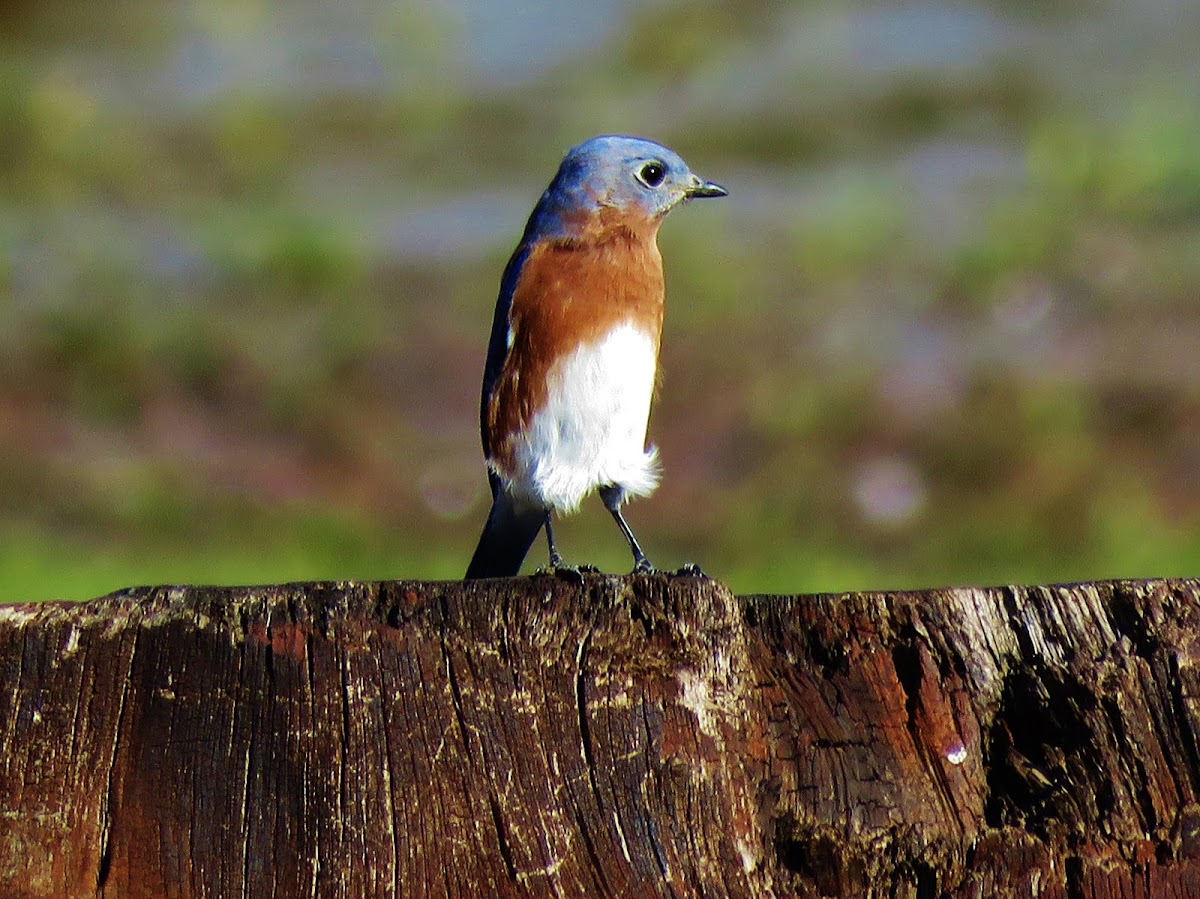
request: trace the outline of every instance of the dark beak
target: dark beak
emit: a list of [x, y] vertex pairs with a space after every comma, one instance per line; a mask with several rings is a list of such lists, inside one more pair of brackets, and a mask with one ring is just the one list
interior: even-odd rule
[[695, 176], [693, 185], [687, 190], [686, 195], [689, 199], [694, 198], [714, 198], [727, 196], [728, 192], [725, 188], [718, 184], [713, 182], [705, 181]]

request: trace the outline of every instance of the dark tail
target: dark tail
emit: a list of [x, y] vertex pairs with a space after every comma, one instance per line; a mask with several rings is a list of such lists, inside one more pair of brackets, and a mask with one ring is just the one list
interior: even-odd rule
[[465, 575], [466, 579], [513, 576], [518, 574], [524, 559], [546, 520], [545, 512], [537, 509], [519, 512], [514, 510], [510, 501], [502, 488], [494, 491], [493, 504], [479, 542]]

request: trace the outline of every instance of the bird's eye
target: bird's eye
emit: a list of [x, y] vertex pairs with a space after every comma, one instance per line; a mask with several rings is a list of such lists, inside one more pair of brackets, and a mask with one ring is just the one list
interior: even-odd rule
[[661, 184], [665, 176], [665, 168], [662, 163], [656, 161], [652, 161], [644, 164], [636, 173], [638, 180], [648, 187], [655, 188]]

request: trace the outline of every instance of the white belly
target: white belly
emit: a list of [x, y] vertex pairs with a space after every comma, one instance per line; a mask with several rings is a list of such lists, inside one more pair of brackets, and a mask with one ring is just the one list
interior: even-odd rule
[[564, 512], [575, 509], [585, 496], [600, 486], [618, 484], [631, 496], [650, 494], [658, 484], [657, 450], [644, 446], [657, 365], [655, 341], [632, 325], [618, 325], [598, 342], [585, 345], [557, 362], [549, 372], [547, 404], [534, 418], [515, 448], [516, 468], [513, 486], [532, 501]]

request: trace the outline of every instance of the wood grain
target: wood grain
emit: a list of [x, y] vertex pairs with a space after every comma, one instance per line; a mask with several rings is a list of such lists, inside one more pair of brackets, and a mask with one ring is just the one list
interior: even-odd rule
[[466, 583], [341, 583], [242, 588], [167, 587], [132, 590], [86, 603], [0, 606], [0, 897], [734, 896], [947, 897], [1041, 896], [1068, 899], [1200, 896], [1200, 675], [1197, 670], [1200, 580], [1141, 581], [876, 594], [735, 597], [717, 582], [695, 578], [586, 576], [580, 583], [544, 577]]

